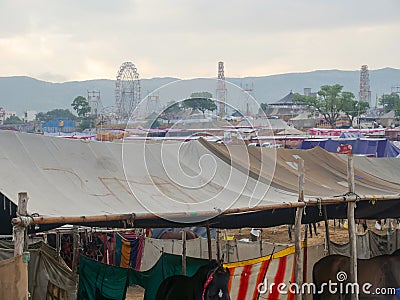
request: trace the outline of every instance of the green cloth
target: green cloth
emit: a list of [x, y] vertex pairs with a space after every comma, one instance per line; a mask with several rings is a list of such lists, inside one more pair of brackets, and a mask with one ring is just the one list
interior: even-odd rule
[[[167, 254], [163, 254], [154, 266], [150, 270], [142, 272], [108, 265], [81, 256], [79, 272], [78, 300], [92, 300], [96, 299], [96, 290], [98, 296], [106, 297], [104, 299], [120, 300], [125, 298], [126, 293], [125, 288], [126, 284], [131, 285], [139, 285], [145, 289], [145, 300], [154, 300], [159, 286], [164, 279], [174, 275], [180, 275], [182, 270], [182, 257], [177, 255]], [[208, 260], [193, 258], [187, 258], [187, 275], [192, 276], [202, 266], [208, 263]]]

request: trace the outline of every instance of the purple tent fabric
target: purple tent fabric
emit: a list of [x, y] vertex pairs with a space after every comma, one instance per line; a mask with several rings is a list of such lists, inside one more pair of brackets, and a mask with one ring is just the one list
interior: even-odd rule
[[317, 139], [303, 140], [301, 144], [298, 147], [298, 149], [310, 149], [318, 146], [328, 151], [328, 152], [337, 153], [340, 145], [350, 144], [352, 147], [353, 153], [357, 155], [365, 155], [377, 157], [395, 157], [400, 156], [400, 149], [393, 144], [389, 141], [385, 139], [370, 139], [362, 138], [364, 139], [356, 138], [349, 139], [339, 138], [334, 139], [323, 139], [319, 140]]

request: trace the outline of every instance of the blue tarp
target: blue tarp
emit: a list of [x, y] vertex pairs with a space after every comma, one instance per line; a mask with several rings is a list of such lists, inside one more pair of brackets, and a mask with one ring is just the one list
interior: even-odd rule
[[400, 156], [400, 149], [393, 144], [389, 141], [385, 139], [378, 139], [356, 138], [336, 138], [332, 139], [315, 139], [303, 140], [301, 144], [298, 147], [298, 149], [310, 149], [318, 146], [332, 153], [338, 153], [338, 147], [341, 145], [350, 144], [352, 147], [353, 154], [361, 155], [365, 155], [377, 157], [395, 157]]

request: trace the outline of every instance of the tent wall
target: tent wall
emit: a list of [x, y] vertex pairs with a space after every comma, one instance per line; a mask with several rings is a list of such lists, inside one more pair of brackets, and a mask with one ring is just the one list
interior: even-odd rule
[[[33, 245], [33, 249], [29, 249], [30, 255], [30, 260], [27, 267], [26, 263], [24, 266], [27, 270], [26, 283], [29, 287], [29, 292], [32, 300], [39, 300], [46, 299], [46, 293], [53, 293], [61, 298], [58, 299], [76, 299], [76, 284], [75, 279], [71, 271], [62, 260], [55, 259], [55, 250], [41, 242]], [[5, 282], [1, 275], [8, 276], [14, 281], [8, 282], [12, 288], [20, 286], [20, 281], [13, 276], [19, 277], [19, 275], [15, 275], [18, 270], [10, 268], [9, 273], [3, 273], [7, 271], [1, 269], [1, 264], [13, 259], [13, 250], [10, 249], [0, 248], [0, 259], [9, 258], [0, 262], [0, 299], [26, 299], [21, 297], [1, 297], [1, 291], [3, 290], [2, 282]], [[2, 241], [2, 247], [9, 247], [13, 243]], [[21, 276], [21, 280], [25, 280], [23, 276]], [[62, 298], [63, 295], [69, 298]], [[18, 264], [17, 268], [22, 268]]]
[[[385, 235], [379, 235], [371, 231], [367, 231], [365, 234], [357, 235], [357, 253], [359, 259], [368, 259], [377, 256], [381, 255], [390, 254], [400, 248], [400, 230], [397, 229]], [[332, 254], [338, 254], [347, 256], [351, 256], [350, 255], [349, 243], [343, 244], [339, 244], [331, 242], [331, 248]]]
[[[251, 259], [271, 254], [273, 248], [277, 251], [285, 249], [288, 245], [277, 245], [262, 241], [254, 242], [245, 242], [234, 240], [220, 240], [220, 254], [224, 256], [224, 262], [232, 262]], [[150, 269], [153, 264], [161, 257], [162, 252], [171, 254], [180, 255], [182, 254], [182, 240], [155, 239], [151, 238], [146, 238], [145, 240], [141, 267], [140, 270], [142, 271]], [[188, 256], [197, 258], [208, 259], [207, 243], [207, 239], [203, 238], [197, 238], [199, 239], [187, 240], [186, 243], [186, 252]], [[216, 242], [213, 238], [212, 243], [212, 250], [213, 258], [216, 258]]]

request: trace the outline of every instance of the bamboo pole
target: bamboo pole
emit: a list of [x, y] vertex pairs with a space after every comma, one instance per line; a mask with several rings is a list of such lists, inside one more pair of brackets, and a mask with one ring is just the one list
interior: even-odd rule
[[[89, 216], [73, 216], [53, 217], [43, 216], [30, 218], [30, 224], [40, 224], [44, 225], [55, 224], [78, 224], [102, 222], [121, 221], [148, 220], [164, 218], [173, 218], [176, 220], [180, 218], [185, 219], [187, 224], [187, 217], [193, 217], [193, 215], [200, 217], [211, 217], [215, 216], [215, 212], [198, 212], [194, 213], [186, 212], [180, 212], [182, 213], [160, 214], [145, 213], [135, 214], [113, 214]], [[318, 198], [314, 197], [305, 198], [305, 202], [294, 202], [269, 205], [262, 205], [249, 208], [238, 208], [228, 209], [221, 213], [221, 215], [228, 215], [237, 213], [241, 213], [279, 209], [303, 207], [306, 206], [313, 206], [335, 204], [346, 202], [365, 201], [371, 201], [400, 200], [400, 194], [394, 195], [359, 195], [359, 197], [355, 196], [339, 196]], [[15, 225], [21, 224], [21, 219], [17, 217], [12, 219], [12, 224]]]
[[219, 261], [221, 260], [220, 249], [220, 229], [217, 229], [216, 232], [216, 250], [217, 260]]
[[182, 230], [182, 275], [186, 276], [186, 231], [184, 230]]
[[[25, 249], [24, 249], [26, 245], [25, 236], [25, 232], [26, 228], [24, 223], [20, 222], [19, 224], [15, 224], [14, 227], [15, 238], [14, 249], [14, 256], [17, 256], [22, 255]], [[27, 212], [28, 196], [26, 192], [20, 192], [22, 193], [18, 193], [18, 205], [17, 214], [18, 218], [20, 216], [25, 217], [27, 214]]]
[[[357, 252], [356, 239], [355, 216], [355, 208], [356, 202], [349, 202], [347, 211], [348, 225], [349, 236], [350, 246], [350, 280], [353, 284], [358, 282], [357, 273]], [[348, 157], [347, 169], [348, 181], [348, 189], [350, 193], [354, 193], [355, 188], [354, 175], [354, 159], [352, 154], [349, 154]], [[358, 294], [356, 293], [350, 296], [352, 300], [358, 300]]]
[[[26, 220], [20, 224], [16, 225], [13, 227], [15, 235], [14, 250], [14, 256], [18, 256], [22, 255], [22, 260], [25, 266], [23, 271], [28, 277], [28, 263], [30, 258], [29, 253], [24, 253], [27, 249], [26, 228], [27, 224]], [[26, 192], [19, 192], [18, 195], [18, 201], [17, 216], [26, 217], [27, 215], [27, 206], [29, 198]], [[28, 299], [29, 292], [28, 289], [28, 282], [26, 282], [26, 285], [20, 287], [24, 290], [25, 299]], [[10, 210], [11, 208], [11, 202], [10, 204]]]
[[[207, 236], [208, 252], [208, 257], [211, 262], [212, 259], [212, 250], [211, 235], [209, 223], [207, 220], [206, 224]], [[218, 256], [217, 259], [219, 259]]]
[[79, 235], [78, 228], [76, 227], [74, 227], [73, 232], [73, 256], [72, 267], [72, 271], [76, 276], [78, 272], [78, 265], [79, 247]]
[[[302, 282], [302, 273], [303, 263], [301, 255], [301, 229], [302, 217], [304, 208], [299, 206], [296, 210], [295, 223], [295, 260], [296, 262], [294, 274], [295, 274], [295, 281], [297, 286], [301, 286]], [[304, 160], [299, 158], [298, 166], [298, 170], [299, 174], [298, 181], [299, 196], [298, 201], [300, 202], [304, 202]], [[296, 295], [296, 300], [302, 300], [301, 288]]]

